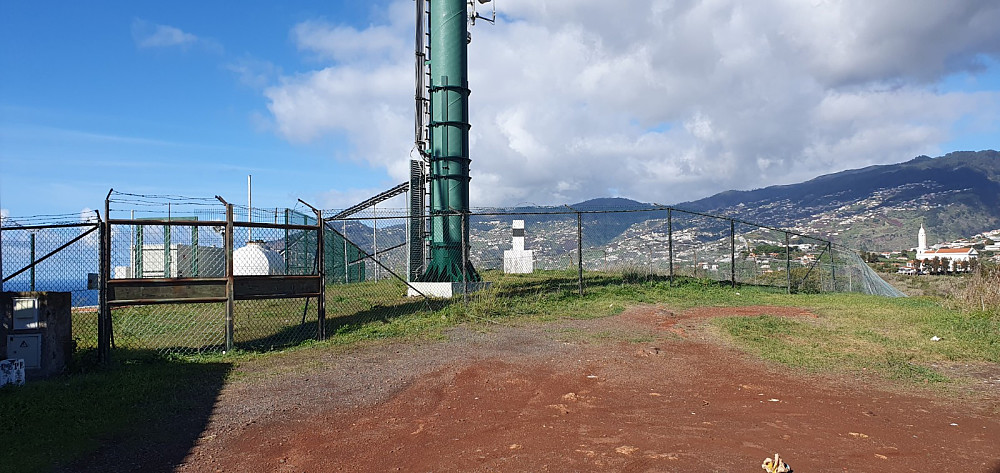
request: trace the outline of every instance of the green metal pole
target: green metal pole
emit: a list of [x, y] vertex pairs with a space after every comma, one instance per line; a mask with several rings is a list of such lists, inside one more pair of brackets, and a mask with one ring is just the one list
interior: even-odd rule
[[468, 262], [463, 270], [464, 250], [468, 248], [468, 229], [462, 223], [469, 210], [469, 159], [468, 76], [468, 17], [466, 0], [430, 0], [431, 84], [430, 88], [431, 110], [430, 204], [431, 222], [431, 256], [427, 271], [422, 279], [428, 281], [461, 282], [464, 274], [471, 281], [482, 280]]

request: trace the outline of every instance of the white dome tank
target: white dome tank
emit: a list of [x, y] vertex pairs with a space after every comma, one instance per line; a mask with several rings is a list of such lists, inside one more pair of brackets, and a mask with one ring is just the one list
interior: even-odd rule
[[262, 275], [283, 275], [285, 272], [285, 264], [283, 258], [276, 252], [265, 247], [262, 241], [251, 241], [245, 246], [234, 251], [233, 255], [234, 275], [239, 276]]

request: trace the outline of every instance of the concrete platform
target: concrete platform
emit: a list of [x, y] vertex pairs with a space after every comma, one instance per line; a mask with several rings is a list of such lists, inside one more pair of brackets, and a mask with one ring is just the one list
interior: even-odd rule
[[418, 297], [422, 294], [432, 298], [451, 298], [457, 295], [463, 294], [467, 283], [469, 294], [489, 288], [493, 284], [490, 282], [470, 282], [466, 283], [458, 282], [410, 282], [410, 287], [407, 292], [408, 297]]

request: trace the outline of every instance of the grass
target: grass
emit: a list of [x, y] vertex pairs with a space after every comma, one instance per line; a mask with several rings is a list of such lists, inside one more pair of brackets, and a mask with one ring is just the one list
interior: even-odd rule
[[[463, 323], [485, 328], [500, 323], [536, 323], [565, 318], [593, 318], [614, 315], [635, 304], [660, 304], [675, 310], [704, 306], [774, 305], [803, 307], [818, 315], [817, 319], [794, 319], [772, 316], [716, 319], [713, 324], [728, 340], [758, 357], [816, 372], [865, 372], [905, 383], [939, 383], [947, 379], [926, 366], [935, 361], [1000, 362], [1000, 317], [992, 313], [951, 310], [934, 298], [891, 299], [853, 294], [785, 294], [782, 288], [732, 287], [712, 281], [678, 277], [673, 283], [657, 275], [630, 273], [623, 275], [588, 273], [585, 278], [585, 293], [581, 298], [575, 271], [543, 271], [517, 277], [488, 271], [482, 275], [493, 286], [470, 296], [467, 305], [458, 300], [426, 303], [405, 298], [403, 285], [389, 280], [330, 287], [327, 292], [327, 341], [313, 341], [316, 323], [314, 302], [308, 309], [301, 300], [247, 303], [236, 319], [240, 348], [229, 353], [192, 351], [185, 355], [157, 356], [156, 349], [182, 345], [173, 337], [208, 327], [212, 337], [219, 337], [219, 310], [202, 305], [134, 308], [115, 322], [120, 344], [110, 367], [80, 363], [73, 375], [14, 388], [0, 389], [0, 404], [6, 409], [0, 419], [0, 464], [14, 472], [47, 471], [93, 455], [104, 443], [155, 449], [159, 431], [193, 445], [204, 428], [218, 393], [225, 384], [240, 379], [245, 367], [259, 367], [281, 359], [283, 352], [294, 351], [308, 359], [308, 350], [328, 350], [368, 341], [444, 337], [446, 329]], [[121, 348], [140, 343], [143, 325], [163, 332], [147, 350]], [[617, 334], [598, 333], [587, 335], [598, 341]], [[179, 462], [185, 452], [168, 452], [169, 459]], [[281, 362], [275, 362], [275, 373], [281, 372]], [[280, 351], [261, 351], [270, 347], [282, 347]], [[125, 325], [126, 314], [134, 322]], [[571, 338], [584, 334], [564, 333]]]
[[30, 472], [35, 471], [49, 471], [57, 466], [70, 469], [73, 460], [96, 451], [104, 440], [128, 445], [143, 441], [152, 442], [167, 436], [186, 436], [193, 441], [206, 423], [216, 396], [230, 369], [230, 363], [209, 362], [193, 363], [165, 360], [144, 354], [132, 353], [126, 362], [88, 373], [29, 383], [25, 386], [0, 388], [0, 402], [5, 412], [0, 418], [0, 441], [5, 446], [0, 451], [0, 461], [6, 471]]
[[[984, 313], [965, 313], [946, 308], [937, 300], [926, 298], [890, 299], [852, 294], [829, 294], [810, 296], [796, 296], [800, 306], [808, 308], [819, 315], [818, 320], [796, 320], [768, 315], [744, 318], [733, 317], [716, 319], [712, 322], [737, 345], [764, 359], [812, 371], [856, 372], [867, 371], [892, 380], [935, 383], [947, 381], [945, 376], [927, 367], [933, 362], [981, 362], [1000, 363], [1000, 317]], [[941, 341], [932, 341], [932, 337], [940, 337]]]

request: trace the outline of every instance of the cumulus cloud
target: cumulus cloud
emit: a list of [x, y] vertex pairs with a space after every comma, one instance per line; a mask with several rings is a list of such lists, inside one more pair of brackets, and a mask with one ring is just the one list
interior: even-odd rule
[[2, 208], [0, 208], [0, 219], [4, 219], [9, 218], [10, 214], [8, 209]]
[[[497, 25], [476, 25], [470, 47], [472, 205], [501, 205], [521, 202], [558, 203], [614, 194], [670, 204], [730, 189], [746, 189], [800, 181], [825, 173], [873, 164], [899, 162], [917, 155], [940, 153], [959, 120], [989, 123], [1000, 119], [1000, 91], [967, 92], [939, 87], [949, 74], [977, 74], [1000, 55], [1000, 4], [991, 1], [939, 2], [931, 0], [841, 1], [636, 0], [627, 7], [596, 0], [504, 1]], [[322, 69], [285, 77], [264, 92], [277, 133], [291, 141], [306, 142], [329, 136], [345, 137], [353, 147], [351, 157], [387, 170], [392, 179], [405, 180], [412, 141], [413, 77], [411, 1], [392, 2], [388, 23], [361, 29], [318, 21], [302, 22], [290, 32], [299, 50], [327, 63]]]

